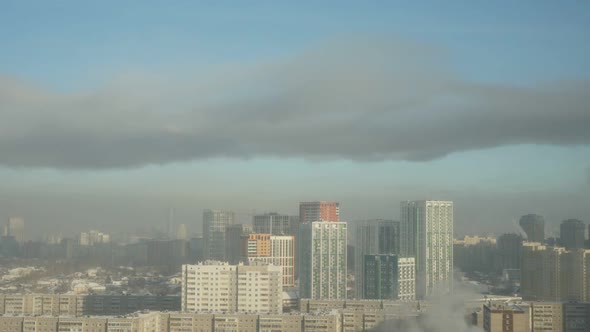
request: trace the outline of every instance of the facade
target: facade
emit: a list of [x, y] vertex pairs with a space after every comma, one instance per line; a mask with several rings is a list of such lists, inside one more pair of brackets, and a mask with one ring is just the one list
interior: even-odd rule
[[400, 252], [400, 223], [395, 221], [389, 220], [376, 219], [365, 221], [357, 225], [354, 236], [355, 244], [355, 249], [354, 253], [355, 261], [359, 263], [355, 265], [355, 289], [357, 298], [365, 298], [364, 293], [364, 256], [370, 254], [394, 254], [398, 255]]
[[363, 293], [366, 299], [396, 300], [409, 301], [415, 300], [415, 263], [413, 257], [405, 258], [398, 257], [397, 255], [378, 254], [376, 255], [365, 255], [363, 261], [365, 277], [364, 289]]
[[490, 303], [483, 306], [483, 327], [485, 332], [530, 332], [530, 308], [525, 305], [501, 304]]
[[339, 202], [333, 202], [320, 201], [316, 202], [300, 202], [300, 210], [299, 219], [300, 223], [306, 223], [318, 221], [323, 221], [338, 222], [340, 213], [339, 206]]
[[298, 255], [299, 259], [299, 269], [300, 291], [301, 297], [316, 299], [345, 299], [347, 294], [347, 222], [333, 222], [318, 221], [300, 224], [300, 234]]
[[296, 235], [297, 231], [297, 225], [299, 222], [299, 218], [295, 216], [284, 215], [276, 213], [267, 213], [253, 216], [253, 232], [261, 234], [284, 235]]
[[281, 266], [264, 265], [260, 264], [248, 266], [244, 265], [230, 265], [224, 262], [209, 261], [195, 265], [182, 265], [182, 293], [181, 297], [182, 311], [187, 312], [259, 312], [282, 313], [282, 270]]
[[203, 214], [203, 227], [204, 249], [204, 258], [208, 260], [218, 260], [225, 261], [226, 259], [225, 249], [226, 235], [226, 226], [234, 224], [235, 220], [235, 212], [219, 210], [205, 210]]
[[62, 294], [27, 294], [23, 295], [13, 294], [0, 294], [0, 315], [67, 315], [71, 316], [92, 315], [122, 315], [132, 313], [141, 310], [171, 311], [180, 310], [181, 306], [181, 298], [177, 296], [133, 295], [84, 295]]
[[283, 279], [283, 287], [295, 287], [295, 240], [294, 236], [287, 235], [281, 236], [277, 236], [269, 234], [250, 234], [244, 237], [244, 246], [246, 249], [246, 256], [249, 263], [259, 261], [282, 267]]
[[416, 297], [421, 299], [436, 292], [451, 292], [453, 281], [453, 201], [404, 201], [401, 205], [401, 256], [406, 257], [415, 257], [416, 271]]
[[100, 232], [95, 230], [91, 230], [87, 232], [82, 232], [79, 234], [78, 243], [82, 246], [93, 246], [91, 245], [110, 243], [110, 235], [105, 233]]
[[18, 243], [22, 245], [25, 241], [25, 237], [24, 230], [25, 224], [23, 219], [18, 217], [10, 217], [4, 227], [4, 236], [10, 236], [14, 238]]
[[459, 268], [463, 271], [468, 272], [472, 271], [489, 272], [493, 271], [496, 260], [496, 239], [490, 237], [466, 236], [462, 239], [455, 239], [453, 242], [453, 256], [454, 266]]
[[499, 236], [497, 240], [497, 251], [498, 255], [497, 266], [500, 271], [507, 269], [521, 269], [522, 253], [522, 246], [523, 240], [521, 236], [517, 234], [506, 233]]
[[176, 228], [176, 239], [181, 240], [188, 240], [189, 234], [188, 228], [186, 224], [178, 224]]
[[537, 242], [542, 243], [545, 239], [544, 227], [545, 229], [545, 222], [543, 217], [535, 214], [529, 214], [521, 217], [519, 221], [519, 224], [524, 232], [526, 233], [528, 242]]
[[[269, 314], [215, 313], [149, 312], [151, 313], [137, 313], [130, 315], [118, 317], [81, 317], [59, 316], [52, 317], [42, 316], [19, 316], [7, 317], [0, 316], [0, 332], [70, 332], [74, 331], [87, 332], [203, 332], [226, 331], [255, 332], [270, 332], [274, 331], [295, 332], [341, 332], [343, 319], [340, 313], [335, 312], [312, 314], [291, 315]], [[360, 316], [361, 320], [371, 321], [370, 314]]]
[[245, 224], [234, 224], [226, 226], [226, 240], [225, 244], [226, 260], [229, 264], [235, 265], [242, 261], [244, 257], [243, 243], [242, 238], [245, 235], [252, 233], [252, 226]]
[[563, 304], [560, 302], [530, 302], [531, 314], [531, 329], [533, 332], [546, 331], [562, 332], [564, 323], [563, 318]]
[[521, 290], [523, 298], [527, 300], [548, 301], [590, 301], [590, 250], [569, 251], [560, 247], [549, 247], [536, 243], [524, 243], [523, 248], [523, 259], [521, 273]]
[[563, 221], [560, 226], [560, 238], [562, 246], [569, 250], [584, 249], [585, 247], [585, 238], [584, 233], [585, 229], [585, 225], [582, 221], [575, 219], [569, 219]]
[[564, 324], [563, 328], [564, 332], [583, 332], [590, 331], [590, 302], [581, 303], [579, 302], [568, 302], [563, 304], [563, 316]]

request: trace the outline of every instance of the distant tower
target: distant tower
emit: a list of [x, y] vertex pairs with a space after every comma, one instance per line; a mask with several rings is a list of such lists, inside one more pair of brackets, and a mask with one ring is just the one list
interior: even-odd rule
[[536, 242], [543, 243], [545, 239], [544, 226], [545, 228], [545, 222], [542, 216], [534, 214], [529, 214], [521, 217], [519, 223], [524, 232], [526, 233], [528, 242]]
[[245, 255], [243, 248], [243, 241], [242, 236], [252, 233], [252, 226], [247, 224], [232, 224], [226, 226], [225, 245], [225, 251], [226, 261], [230, 264], [237, 264], [244, 259]]
[[523, 240], [521, 236], [517, 234], [507, 233], [499, 236], [497, 240], [498, 264], [500, 269], [520, 269], [521, 265], [522, 251], [522, 244]]
[[401, 205], [401, 253], [403, 257], [415, 257], [416, 271], [416, 298], [421, 299], [436, 292], [451, 292], [453, 285], [453, 201], [404, 201]]
[[183, 240], [187, 240], [188, 238], [188, 229], [186, 224], [178, 224], [176, 230], [176, 239]]
[[210, 209], [204, 211], [203, 216], [203, 227], [204, 249], [204, 259], [226, 261], [225, 245], [226, 239], [226, 226], [229, 225], [234, 224], [235, 220], [235, 213], [231, 211], [215, 210], [208, 210]]
[[5, 225], [4, 230], [4, 236], [12, 236], [20, 244], [24, 244], [24, 220], [19, 217], [10, 217]]
[[296, 235], [296, 230], [299, 222], [297, 217], [275, 213], [266, 213], [266, 214], [253, 215], [253, 229], [254, 233], [268, 234], [277, 235]]
[[399, 255], [400, 251], [400, 223], [397, 221], [377, 219], [373, 220], [367, 220], [356, 226], [356, 230], [354, 234], [355, 252], [355, 268], [356, 298], [365, 298], [364, 292], [365, 264], [363, 263], [366, 255], [387, 254]]
[[335, 222], [339, 221], [339, 202], [333, 202], [320, 201], [316, 202], [300, 202], [300, 223], [304, 223], [318, 221], [326, 221]]
[[569, 219], [563, 221], [560, 226], [560, 238], [562, 246], [569, 250], [576, 249], [583, 249], [585, 244], [584, 233], [585, 229], [585, 225], [582, 221], [575, 219]]

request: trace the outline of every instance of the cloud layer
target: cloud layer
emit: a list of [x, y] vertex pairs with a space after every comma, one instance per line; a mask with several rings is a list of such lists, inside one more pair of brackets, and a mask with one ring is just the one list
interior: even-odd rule
[[60, 93], [0, 75], [0, 165], [11, 167], [40, 167], [82, 169], [121, 168], [218, 157], [254, 158], [259, 157], [302, 157], [308, 159], [391, 160], [431, 160], [455, 152], [518, 144], [590, 145], [590, 82], [561, 82], [530, 88], [475, 83], [464, 80], [442, 61], [441, 53], [427, 47], [396, 42], [354, 40], [349, 42], [325, 45], [291, 58], [267, 63], [217, 66], [203, 70], [186, 70], [186, 74], [173, 76], [138, 74], [122, 76], [106, 86], [87, 93]]

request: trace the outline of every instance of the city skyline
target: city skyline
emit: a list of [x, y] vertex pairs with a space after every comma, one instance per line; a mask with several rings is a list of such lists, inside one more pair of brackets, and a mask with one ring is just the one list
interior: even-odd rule
[[410, 199], [450, 199], [457, 205], [455, 222], [464, 233], [516, 231], [513, 219], [529, 213], [545, 216], [548, 234], [559, 234], [559, 221], [572, 218], [590, 221], [590, 168], [588, 84], [590, 48], [586, 40], [588, 4], [574, 1], [477, 4], [463, 1], [450, 4], [341, 3], [331, 4], [160, 4], [83, 4], [68, 2], [34, 4], [8, 0], [0, 14], [0, 117], [0, 220], [20, 215], [41, 234], [56, 227], [66, 229], [109, 228], [121, 232], [160, 224], [174, 208], [176, 221], [198, 229], [203, 208], [267, 212], [298, 214], [293, 202], [326, 199], [343, 203], [342, 220], [395, 219], [399, 212], [395, 202]]

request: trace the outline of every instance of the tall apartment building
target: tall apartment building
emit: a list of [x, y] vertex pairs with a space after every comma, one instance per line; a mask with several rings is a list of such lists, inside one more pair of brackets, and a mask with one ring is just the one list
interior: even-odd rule
[[226, 260], [228, 263], [233, 265], [237, 264], [244, 259], [242, 237], [248, 234], [252, 233], [252, 226], [245, 224], [234, 224], [226, 226], [226, 240], [225, 244]]
[[590, 250], [569, 251], [560, 247], [549, 247], [536, 243], [526, 242], [523, 246], [523, 258], [521, 272], [521, 290], [524, 300], [575, 301], [590, 301]]
[[299, 218], [300, 223], [306, 223], [318, 221], [323, 221], [338, 222], [340, 213], [339, 206], [339, 202], [333, 202], [320, 201], [316, 202], [300, 202], [300, 211]]
[[182, 293], [181, 297], [182, 310], [186, 312], [255, 312], [282, 313], [282, 270], [280, 266], [258, 264], [249, 266], [243, 265], [230, 265], [224, 262], [208, 261], [200, 264], [182, 266]]
[[24, 231], [25, 224], [23, 219], [19, 217], [10, 217], [6, 223], [4, 227], [4, 236], [10, 236], [14, 238], [19, 244], [23, 244], [25, 240], [24, 241], [25, 236]]
[[80, 232], [78, 239], [78, 243], [82, 246], [93, 246], [91, 245], [110, 243], [111, 239], [109, 234], [104, 233], [95, 230], [91, 230], [87, 232]]
[[545, 222], [543, 217], [539, 215], [533, 214], [529, 214], [521, 217], [519, 221], [519, 224], [527, 236], [527, 242], [537, 242], [542, 243], [545, 239], [545, 234], [544, 230], [545, 226]]
[[226, 237], [226, 226], [230, 225], [235, 223], [235, 212], [218, 210], [205, 210], [203, 214], [203, 227], [204, 249], [204, 255], [205, 259], [226, 261], [225, 247]]
[[259, 261], [282, 267], [283, 279], [283, 287], [291, 287], [295, 286], [295, 251], [294, 236], [289, 235], [279, 236], [268, 234], [259, 234], [253, 233], [244, 237], [243, 244], [248, 262], [254, 262]]
[[510, 269], [520, 269], [521, 265], [522, 255], [522, 246], [523, 240], [521, 236], [517, 234], [506, 233], [499, 236], [497, 240], [497, 266], [499, 270]]
[[253, 216], [253, 232], [261, 234], [284, 235], [297, 235], [297, 228], [299, 221], [299, 217], [286, 215], [275, 213], [267, 213]]
[[189, 236], [189, 232], [188, 228], [186, 224], [178, 224], [176, 228], [176, 239], [179, 240], [188, 240]]
[[582, 221], [575, 219], [569, 219], [563, 221], [560, 226], [560, 238], [562, 246], [569, 250], [584, 249], [585, 247], [585, 238], [584, 233], [585, 229], [585, 225]]
[[347, 222], [334, 222], [316, 221], [300, 224], [300, 235], [298, 255], [299, 261], [300, 296], [304, 298], [321, 299], [346, 299], [347, 291]]
[[363, 260], [364, 270], [364, 286], [365, 288], [363, 293], [366, 299], [394, 300], [411, 301], [415, 300], [415, 261], [413, 257], [408, 258], [404, 258], [389, 254], [374, 254], [370, 255], [365, 255]]
[[355, 261], [355, 268], [356, 298], [364, 298], [364, 263], [363, 265], [364, 256], [370, 254], [394, 254], [398, 255], [400, 252], [400, 223], [395, 221], [389, 220], [376, 219], [364, 221], [356, 226], [354, 237], [355, 249], [354, 253]]
[[415, 257], [416, 271], [416, 297], [421, 299], [436, 292], [451, 292], [453, 284], [453, 201], [404, 201], [401, 205], [401, 256], [406, 257]]

